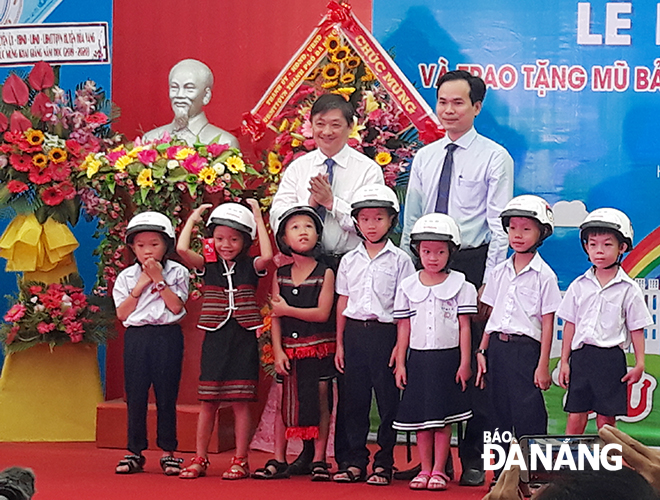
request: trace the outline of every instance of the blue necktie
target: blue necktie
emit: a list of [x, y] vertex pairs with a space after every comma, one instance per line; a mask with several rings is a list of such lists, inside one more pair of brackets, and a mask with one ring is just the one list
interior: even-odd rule
[[458, 147], [455, 143], [450, 143], [445, 146], [447, 151], [445, 157], [439, 182], [438, 194], [435, 209], [435, 213], [443, 213], [447, 214], [448, 210], [449, 191], [450, 189], [451, 179], [453, 167], [453, 156], [454, 150]]
[[[337, 163], [331, 158], [327, 158], [324, 162], [327, 168], [326, 172], [328, 175], [328, 182], [332, 187], [334, 175], [334, 167]], [[325, 220], [326, 212], [326, 208], [322, 206], [319, 206], [315, 209], [323, 221]]]

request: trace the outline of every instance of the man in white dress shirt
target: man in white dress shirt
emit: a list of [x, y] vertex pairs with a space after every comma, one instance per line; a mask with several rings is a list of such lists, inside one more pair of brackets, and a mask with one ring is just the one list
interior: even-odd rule
[[[507, 256], [508, 240], [499, 216], [513, 195], [513, 159], [502, 146], [477, 133], [474, 127], [474, 120], [481, 111], [486, 90], [483, 80], [465, 71], [456, 70], [447, 73], [439, 79], [436, 112], [446, 132], [445, 137], [420, 149], [413, 160], [404, 210], [404, 225], [400, 248], [410, 252], [410, 232], [416, 220], [424, 214], [436, 212], [447, 213], [459, 224], [462, 242], [461, 249], [453, 259], [452, 268], [464, 273], [469, 281], [481, 292], [491, 270]], [[484, 483], [481, 457], [487, 407], [485, 395], [471, 386], [474, 417], [468, 422], [465, 436], [460, 445], [462, 468], [461, 485], [476, 486]], [[484, 323], [472, 321], [472, 343], [475, 351], [481, 339]]]
[[[270, 223], [276, 233], [279, 217], [289, 208], [299, 205], [309, 205], [317, 209], [324, 220], [322, 247], [330, 265], [336, 273], [340, 257], [352, 250], [362, 241], [357, 234], [351, 215], [351, 204], [354, 194], [360, 187], [372, 184], [385, 184], [381, 167], [368, 157], [356, 151], [347, 145], [354, 121], [354, 107], [338, 94], [326, 94], [318, 97], [311, 110], [312, 133], [317, 149], [293, 161], [286, 169], [272, 203], [270, 213]], [[345, 468], [348, 461], [348, 445], [343, 423], [342, 381], [338, 380], [339, 401], [335, 433], [335, 459], [341, 468]], [[313, 457], [313, 441], [304, 441], [304, 450], [289, 467], [289, 474], [307, 473]]]

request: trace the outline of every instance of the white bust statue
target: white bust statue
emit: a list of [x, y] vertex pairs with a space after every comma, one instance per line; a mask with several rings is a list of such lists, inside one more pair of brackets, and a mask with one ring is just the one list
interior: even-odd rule
[[227, 144], [232, 147], [238, 147], [238, 141], [233, 135], [209, 123], [209, 122], [202, 108], [210, 102], [214, 80], [212, 72], [208, 66], [200, 61], [193, 59], [185, 59], [173, 66], [169, 74], [169, 96], [174, 114], [174, 119], [172, 123], [154, 129], [144, 134], [143, 140], [150, 141], [162, 138], [163, 134], [167, 131], [171, 136], [184, 140], [191, 146], [197, 141], [207, 144], [212, 143]]

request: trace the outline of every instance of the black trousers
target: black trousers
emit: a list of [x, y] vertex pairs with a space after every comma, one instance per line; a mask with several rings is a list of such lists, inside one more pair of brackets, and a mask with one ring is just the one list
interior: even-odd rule
[[157, 444], [163, 451], [174, 451], [178, 447], [176, 428], [176, 405], [181, 375], [183, 352], [183, 337], [180, 324], [148, 326], [128, 327], [124, 337], [124, 373], [128, 415], [128, 439], [127, 450], [137, 455], [148, 448], [147, 431], [147, 413], [149, 388], [153, 385], [156, 398], [157, 412]]
[[[492, 410], [492, 406], [485, 390], [474, 387], [474, 375], [468, 384], [467, 392], [469, 396], [474, 417], [467, 421], [462, 439], [460, 439], [459, 454], [463, 470], [472, 469], [483, 470], [483, 432], [490, 428], [489, 421]], [[483, 283], [483, 279], [487, 257], [488, 245], [484, 245], [471, 249], [460, 250], [453, 257], [451, 268], [463, 273], [468, 281], [474, 285], [478, 290]], [[472, 320], [471, 325], [471, 342], [472, 348], [471, 363], [472, 373], [476, 375], [476, 358], [473, 353], [477, 350], [481, 340], [486, 323]]]
[[369, 462], [369, 451], [366, 445], [370, 424], [369, 416], [373, 390], [375, 394], [381, 423], [378, 430], [377, 441], [380, 449], [375, 453], [373, 467], [391, 468], [394, 462], [393, 452], [396, 441], [396, 432], [392, 427], [399, 403], [399, 390], [396, 386], [393, 370], [388, 365], [391, 354], [397, 339], [396, 325], [347, 319], [344, 335], [345, 363], [343, 404], [345, 428], [349, 449], [347, 463], [365, 470]]

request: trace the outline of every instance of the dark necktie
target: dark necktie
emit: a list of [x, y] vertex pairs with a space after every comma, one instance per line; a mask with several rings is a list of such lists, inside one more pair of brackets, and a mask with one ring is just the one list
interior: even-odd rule
[[[327, 168], [326, 172], [328, 176], [328, 182], [332, 188], [334, 174], [334, 167], [337, 163], [331, 158], [327, 158], [324, 162]], [[325, 220], [326, 212], [326, 208], [320, 205], [315, 209], [323, 221]]]
[[454, 143], [450, 143], [445, 146], [447, 151], [445, 157], [439, 182], [438, 194], [434, 212], [447, 214], [449, 195], [453, 165], [453, 153], [458, 146]]

